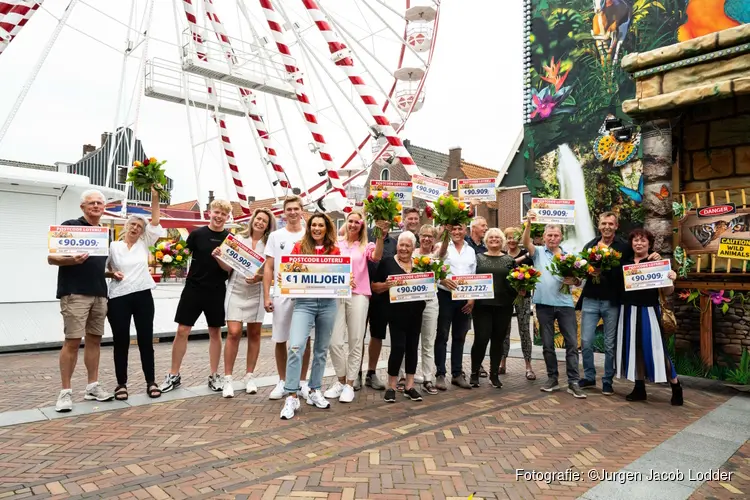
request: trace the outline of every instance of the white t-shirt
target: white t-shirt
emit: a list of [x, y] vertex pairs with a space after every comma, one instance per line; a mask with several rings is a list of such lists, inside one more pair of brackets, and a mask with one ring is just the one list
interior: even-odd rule
[[148, 269], [149, 247], [154, 245], [158, 239], [166, 236], [168, 232], [160, 225], [154, 226], [149, 223], [142, 237], [129, 249], [125, 241], [111, 242], [107, 266], [113, 271], [123, 272], [124, 279], [120, 281], [112, 279], [109, 284], [109, 298], [111, 299], [123, 296], [128, 294], [145, 290], [154, 289], [156, 285]]
[[290, 255], [295, 244], [303, 238], [305, 231], [304, 226], [297, 232], [290, 232], [286, 226], [271, 233], [265, 246], [265, 255], [274, 259], [274, 284], [272, 296], [278, 296], [280, 292], [277, 288], [275, 276], [277, 275], [282, 256]]

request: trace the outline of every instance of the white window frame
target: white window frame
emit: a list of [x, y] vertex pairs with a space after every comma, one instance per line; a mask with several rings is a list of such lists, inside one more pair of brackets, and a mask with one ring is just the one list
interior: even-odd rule
[[520, 222], [524, 222], [526, 214], [525, 212], [524, 214], [524, 195], [529, 195], [530, 199], [530, 204], [531, 202], [531, 195], [530, 191], [522, 191], [519, 196], [520, 196]]
[[341, 229], [344, 225], [346, 221], [346, 219], [340, 218], [338, 219], [336, 219], [336, 228], [337, 232], [341, 230]]
[[390, 170], [387, 168], [383, 168], [380, 173], [380, 180], [384, 180], [385, 181], [390, 180]]
[[458, 179], [456, 178], [454, 178], [450, 180], [450, 191], [453, 192], [458, 190]]

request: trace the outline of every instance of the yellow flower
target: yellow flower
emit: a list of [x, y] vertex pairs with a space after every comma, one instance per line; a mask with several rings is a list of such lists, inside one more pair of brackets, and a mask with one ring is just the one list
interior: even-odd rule
[[150, 159], [149, 157], [149, 163], [151, 164], [155, 164], [157, 163], [157, 159], [155, 157], [151, 157]]
[[181, 244], [177, 244], [179, 245], [175, 245], [177, 246], [175, 247], [178, 251], [183, 249], [183, 246]]
[[465, 204], [464, 202], [460, 202], [458, 206], [459, 206], [459, 209], [464, 210], [465, 208]]
[[134, 167], [141, 167], [142, 165], [142, 163], [141, 162], [136, 160], [133, 164], [134, 164]]
[[421, 258], [423, 264], [429, 264], [430, 262], [430, 258], [427, 256], [423, 256], [422, 259]]
[[524, 275], [525, 279], [530, 279], [530, 275], [529, 273], [525, 273]]
[[397, 203], [397, 208], [399, 211], [402, 210], [403, 207], [401, 203], [399, 203], [401, 202]]
[[174, 258], [178, 261], [182, 261], [183, 259], [184, 258], [180, 255], [179, 255]]
[[157, 245], [157, 247], [158, 249], [163, 250], [165, 248], [166, 244], [165, 242], [162, 242]]

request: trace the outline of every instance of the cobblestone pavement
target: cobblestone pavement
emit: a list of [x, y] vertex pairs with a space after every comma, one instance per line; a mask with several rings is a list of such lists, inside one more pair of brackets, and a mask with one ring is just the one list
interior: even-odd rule
[[714, 500], [745, 499], [750, 498], [750, 442], [746, 442], [719, 470], [724, 473], [731, 473], [730, 478], [725, 474], [716, 480], [707, 481], [691, 496], [691, 500]]
[[[615, 381], [615, 396], [606, 397], [594, 390], [582, 401], [562, 391], [551, 394], [540, 392], [544, 371], [543, 361], [532, 361], [539, 380], [531, 382], [524, 378], [523, 360], [513, 358], [501, 390], [490, 388], [484, 378], [479, 389], [464, 390], [451, 386], [447, 392], [414, 403], [400, 396], [395, 404], [384, 404], [381, 392], [364, 389], [350, 405], [333, 402], [330, 410], [319, 410], [303, 404], [299, 416], [290, 421], [279, 420], [281, 401], [269, 401], [265, 393], [228, 399], [212, 395], [0, 428], [0, 498], [45, 497], [68, 498], [219, 498], [412, 499], [489, 498], [577, 498], [595, 484], [585, 477], [589, 469], [619, 470], [726, 401], [729, 395], [686, 387], [686, 406], [672, 408], [668, 386], [650, 386], [648, 403], [630, 404], [623, 399], [632, 386]], [[13, 376], [23, 383], [42, 386], [35, 404], [51, 404], [56, 391], [56, 352], [2, 357], [0, 377]], [[724, 467], [744, 471], [726, 485], [710, 482], [695, 493], [695, 498], [747, 498], [734, 491], [748, 491], [748, 447], [747, 443]], [[517, 477], [517, 471], [579, 471], [585, 474], [582, 481], [545, 481]], [[187, 359], [196, 364], [190, 379], [195, 385], [205, 383], [205, 347], [191, 342]], [[168, 346], [158, 345], [157, 369], [165, 371]], [[18, 409], [10, 396], [2, 394], [3, 407]], [[131, 360], [137, 377], [137, 349], [131, 350]]]

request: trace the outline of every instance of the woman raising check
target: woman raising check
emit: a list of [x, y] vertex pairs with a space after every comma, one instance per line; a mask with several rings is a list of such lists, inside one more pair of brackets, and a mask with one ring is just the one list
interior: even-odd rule
[[128, 400], [127, 379], [131, 317], [135, 325], [142, 368], [146, 382], [148, 395], [152, 398], [158, 398], [162, 393], [155, 382], [153, 338], [154, 303], [151, 291], [156, 285], [149, 271], [149, 247], [153, 246], [159, 238], [167, 236], [160, 223], [159, 193], [152, 188], [151, 219], [150, 224], [143, 216], [131, 216], [126, 223], [121, 240], [111, 243], [106, 276], [114, 279], [109, 283], [108, 320], [113, 334], [114, 360], [117, 384], [115, 391], [115, 400]]
[[[288, 395], [280, 415], [281, 419], [287, 420], [293, 418], [300, 406], [298, 395], [300, 390], [301, 362], [311, 329], [315, 327], [315, 336], [313, 346], [313, 357], [307, 404], [325, 410], [331, 406], [320, 390], [337, 309], [336, 298], [295, 298], [288, 345], [285, 386], [284, 390]], [[337, 236], [335, 226], [329, 217], [322, 213], [315, 213], [310, 217], [303, 238], [294, 245], [291, 255], [340, 255], [340, 251], [336, 243]], [[352, 288], [356, 287], [353, 279]]]
[[[228, 333], [224, 350], [225, 374], [223, 388], [223, 397], [228, 398], [235, 396], [232, 384], [232, 375], [242, 333], [242, 324], [247, 322], [247, 349], [246, 372], [244, 379], [246, 394], [256, 394], [257, 388], [253, 374], [259, 356], [261, 327], [265, 316], [264, 301], [262, 286], [263, 269], [262, 266], [254, 276], [245, 277], [236, 271], [232, 271], [227, 288], [225, 306]], [[271, 232], [275, 230], [275, 218], [269, 209], [259, 208], [254, 211], [246, 230], [237, 235], [237, 239], [260, 255], [264, 254], [265, 245]]]

